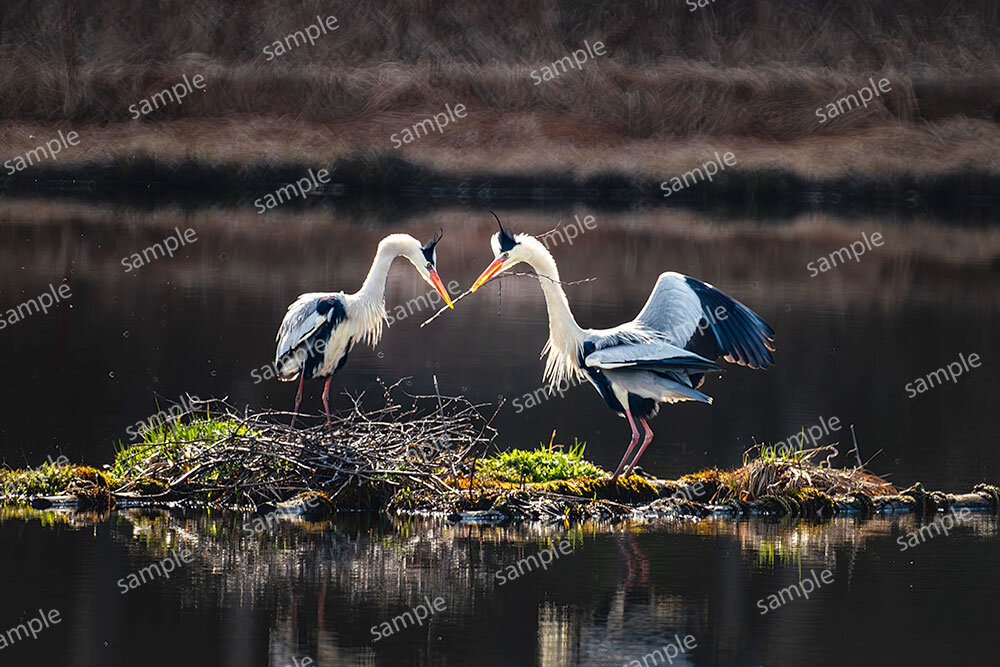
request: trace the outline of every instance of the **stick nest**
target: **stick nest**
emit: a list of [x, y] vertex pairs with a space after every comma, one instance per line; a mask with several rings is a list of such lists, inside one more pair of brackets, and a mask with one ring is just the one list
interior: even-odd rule
[[467, 460], [472, 451], [484, 452], [497, 433], [480, 411], [486, 405], [474, 405], [462, 397], [409, 395], [400, 388], [400, 381], [391, 386], [382, 385], [383, 396], [373, 401], [364, 401], [365, 395], [351, 396], [352, 408], [333, 417], [330, 429], [324, 422], [308, 428], [289, 428], [291, 413], [271, 411], [242, 414], [220, 400], [200, 402], [197, 416], [189, 423], [175, 425], [161, 442], [136, 445], [120, 452], [113, 469], [117, 496], [137, 495], [158, 500], [205, 501], [228, 507], [260, 506], [284, 501], [306, 492], [318, 492], [338, 506], [338, 497], [353, 508], [365, 505], [377, 508], [402, 488], [419, 488], [434, 496], [454, 491], [446, 482], [470, 467]]

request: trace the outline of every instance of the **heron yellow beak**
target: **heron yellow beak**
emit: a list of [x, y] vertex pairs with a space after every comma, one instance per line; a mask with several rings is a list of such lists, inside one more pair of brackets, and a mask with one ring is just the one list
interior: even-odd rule
[[435, 269], [430, 269], [429, 272], [432, 284], [441, 295], [449, 308], [454, 308], [453, 304], [438, 274]]
[[498, 257], [491, 263], [470, 288], [470, 292], [474, 292], [483, 284], [500, 271], [504, 262], [504, 258]]

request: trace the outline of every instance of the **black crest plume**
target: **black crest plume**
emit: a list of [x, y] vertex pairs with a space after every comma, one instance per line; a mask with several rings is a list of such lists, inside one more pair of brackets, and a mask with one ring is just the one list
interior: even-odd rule
[[496, 213], [490, 210], [490, 213], [494, 216], [498, 223], [499, 229], [498, 239], [501, 252], [509, 252], [517, 243], [513, 236], [503, 225]]
[[434, 264], [435, 262], [434, 253], [435, 247], [439, 241], [443, 238], [443, 230], [439, 230], [439, 232], [436, 232], [431, 240], [421, 247], [421, 250], [428, 262]]

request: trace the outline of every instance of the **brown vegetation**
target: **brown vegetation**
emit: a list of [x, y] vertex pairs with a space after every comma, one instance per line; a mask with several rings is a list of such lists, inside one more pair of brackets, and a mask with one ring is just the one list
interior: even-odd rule
[[[805, 173], [948, 168], [972, 163], [997, 169], [1000, 140], [1000, 8], [985, 0], [953, 4], [941, 8], [914, 0], [820, 5], [759, 0], [747, 3], [722, 0], [694, 13], [683, 2], [592, 3], [556, 2], [476, 3], [457, 6], [435, 0], [410, 7], [388, 0], [335, 7], [309, 1], [292, 8], [275, 0], [158, 7], [115, 0], [79, 5], [18, 0], [0, 5], [0, 142], [11, 156], [36, 147], [37, 139], [68, 125], [79, 130], [84, 143], [58, 157], [62, 162], [142, 152], [175, 159], [190, 156], [249, 160], [262, 155], [327, 160], [361, 149], [389, 149], [391, 134], [456, 102], [467, 106], [470, 116], [401, 150], [441, 167], [520, 169], [535, 166], [661, 171], [686, 170], [716, 150], [734, 150], [742, 167], [790, 166]], [[609, 54], [542, 85], [533, 85], [529, 72], [573, 52], [586, 39], [603, 41]], [[208, 81], [205, 89], [132, 122], [127, 107], [181, 79], [201, 73]], [[821, 125], [814, 110], [858, 89], [872, 76], [890, 79], [891, 93]], [[267, 62], [262, 48], [334, 11], [341, 28]], [[783, 142], [787, 151], [775, 155], [774, 141]]]
[[733, 498], [746, 502], [757, 500], [766, 496], [811, 489], [832, 496], [843, 496], [861, 492], [869, 496], [893, 495], [898, 492], [892, 484], [862, 468], [833, 468], [828, 460], [818, 461], [821, 457], [837, 455], [836, 448], [828, 446], [799, 452], [790, 457], [781, 459], [761, 457], [748, 462], [740, 468], [720, 476], [722, 481], [717, 497], [722, 500]]

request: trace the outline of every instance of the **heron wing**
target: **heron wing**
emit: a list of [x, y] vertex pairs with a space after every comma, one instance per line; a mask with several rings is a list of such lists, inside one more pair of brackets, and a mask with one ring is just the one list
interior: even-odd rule
[[695, 353], [664, 341], [655, 340], [648, 342], [624, 342], [590, 352], [583, 361], [587, 367], [606, 369], [604, 370], [627, 368], [668, 369], [672, 370], [687, 369], [694, 371], [701, 371], [718, 368], [714, 362]]
[[342, 293], [307, 293], [299, 296], [289, 307], [276, 335], [276, 350], [275, 363], [280, 365], [281, 360], [307, 342], [326, 327], [331, 330], [347, 317]]
[[765, 368], [773, 364], [774, 332], [764, 320], [744, 305], [708, 284], [675, 272], [666, 272], [660, 275], [646, 303], [634, 322], [641, 327], [658, 332], [675, 345], [712, 359], [722, 357], [728, 361], [753, 368]]

